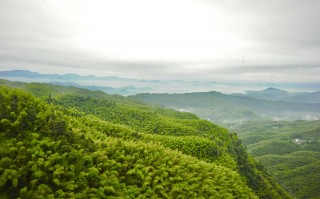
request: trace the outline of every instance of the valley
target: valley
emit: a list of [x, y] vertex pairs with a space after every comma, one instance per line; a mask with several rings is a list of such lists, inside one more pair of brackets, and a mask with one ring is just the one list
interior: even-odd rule
[[143, 101], [149, 103], [161, 105], [175, 109], [195, 113], [205, 119], [212, 121], [221, 125], [226, 125], [229, 123], [236, 123], [248, 121], [271, 120], [278, 120], [283, 121], [287, 120], [291, 121], [296, 120], [319, 120], [320, 116], [320, 103], [312, 103], [290, 102], [254, 98], [245, 96], [229, 95], [213, 91], [211, 92], [201, 92], [178, 94], [139, 94], [129, 97], [131, 98]]
[[247, 122], [240, 124], [230, 124], [229, 129], [237, 133], [242, 142], [247, 148], [249, 153], [253, 155], [257, 161], [264, 165], [268, 172], [274, 175], [278, 182], [293, 195], [299, 198], [317, 198], [320, 194], [319, 190], [320, 178], [320, 173], [318, 172], [320, 169], [320, 121], [301, 121], [271, 121]]
[[[109, 137], [158, 145], [179, 151], [186, 155], [191, 156], [203, 161], [222, 166], [237, 172], [246, 178], [245, 183], [260, 197], [264, 196], [261, 189], [263, 184], [279, 189], [279, 193], [264, 193], [273, 198], [278, 198], [277, 194], [288, 197], [277, 184], [278, 183], [291, 195], [295, 198], [316, 198], [319, 194], [318, 184], [320, 183], [319, 168], [320, 162], [320, 123], [318, 119], [320, 111], [319, 103], [304, 103], [284, 101], [273, 96], [277, 90], [270, 89], [255, 92], [255, 97], [236, 94], [229, 95], [217, 92], [210, 92], [175, 94], [139, 94], [127, 97], [123, 97], [119, 95], [108, 95], [98, 89], [91, 91], [81, 88], [77, 88], [77, 83], [67, 86], [45, 83], [32, 83], [14, 82], [6, 80], [0, 80], [0, 86], [10, 87], [30, 92], [33, 96], [62, 110], [62, 113], [76, 123], [86, 120], [92, 121], [79, 129], [88, 129], [88, 131], [103, 132]], [[260, 98], [267, 98], [265, 92], [269, 94], [269, 98], [273, 97], [273, 100]], [[239, 140], [232, 136], [238, 134]], [[225, 127], [215, 126], [212, 122]], [[274, 93], [270, 97], [270, 90]], [[258, 180], [263, 176], [264, 180]], [[199, 117], [206, 119], [202, 121]], [[93, 139], [99, 140], [85, 134]], [[72, 117], [76, 115], [78, 119]], [[304, 182], [302, 187], [300, 182]], [[258, 182], [259, 186], [254, 185]], [[251, 159], [251, 155], [255, 160]]]
[[[217, 92], [187, 93], [185, 94], [140, 94], [129, 97], [131, 98], [143, 101], [148, 103], [160, 105], [178, 110], [195, 113], [201, 117], [213, 122], [217, 123], [228, 128], [230, 132], [236, 132], [249, 153], [272, 175], [286, 190], [296, 198], [317, 198], [320, 194], [319, 190], [320, 178], [320, 150], [320, 122], [319, 118], [320, 108], [320, 103], [311, 103], [291, 102], [285, 101], [278, 95], [289, 96], [288, 92], [272, 89], [261, 90], [263, 91], [247, 92], [252, 96], [238, 95], [228, 95]], [[300, 98], [310, 102], [309, 94], [299, 94]], [[315, 94], [312, 102], [316, 102], [317, 98]]]
[[81, 198], [85, 197], [112, 198], [211, 198], [291, 198], [274, 179], [256, 163], [241, 143], [236, 134], [230, 133], [227, 129], [201, 119], [194, 114], [148, 105], [125, 97], [114, 95], [108, 95], [100, 91], [91, 91], [79, 88], [58, 86], [44, 83], [25, 83], [2, 80], [0, 84], [0, 103], [2, 108], [0, 114], [0, 150], [1, 154], [0, 167], [0, 198]]
[[269, 1], [165, 0], [121, 0], [115, 1], [63, 0], [0, 0], [0, 199], [222, 199], [320, 199], [320, 4], [319, 0], [300, 1], [296, 0]]

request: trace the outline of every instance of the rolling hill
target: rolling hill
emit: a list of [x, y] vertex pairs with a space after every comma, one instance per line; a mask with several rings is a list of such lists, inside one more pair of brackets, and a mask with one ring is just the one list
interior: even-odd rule
[[[253, 155], [283, 186], [288, 191], [296, 198], [319, 198], [320, 193], [319, 190], [320, 177], [319, 166], [319, 157], [320, 124], [319, 120], [307, 121], [300, 120], [290, 121], [276, 121], [281, 118], [282, 120], [307, 119], [318, 119], [320, 104], [289, 102], [260, 99], [242, 96], [232, 96], [214, 92], [208, 93], [166, 94], [142, 94], [131, 96], [131, 98], [150, 103], [187, 111], [195, 113], [204, 118], [208, 118], [227, 127], [232, 131], [238, 133], [239, 137], [247, 148], [249, 153]], [[275, 91], [277, 93], [285, 93], [281, 91]], [[304, 116], [307, 114], [310, 118]], [[271, 92], [275, 94], [273, 89]], [[315, 117], [311, 118], [312, 114]]]
[[268, 171], [276, 177], [277, 181], [281, 183], [290, 193], [298, 198], [319, 198], [320, 192], [319, 186], [320, 182], [320, 121], [263, 121], [259, 122], [249, 122], [241, 124], [235, 124], [229, 127], [236, 131], [243, 143], [254, 157], [266, 167]]
[[186, 94], [138, 94], [130, 97], [130, 98], [153, 104], [156, 104], [171, 108], [195, 113], [201, 117], [212, 121], [219, 124], [233, 123], [246, 121], [269, 120], [316, 120], [320, 118], [320, 104], [289, 102], [268, 100], [262, 99], [255, 99], [250, 97], [230, 95], [212, 91], [213, 92], [184, 93]]
[[249, 97], [257, 99], [261, 99], [277, 101], [295, 102], [304, 103], [320, 103], [320, 91], [316, 92], [292, 92], [290, 93], [284, 90], [277, 89], [272, 87], [259, 91], [247, 91], [244, 93], [240, 94], [235, 93], [234, 95], [241, 96]]
[[199, 119], [196, 115], [148, 105], [124, 97], [108, 95], [99, 91], [91, 91], [79, 88], [37, 83], [30, 84], [18, 82], [11, 82], [3, 80], [0, 84], [0, 103], [2, 108], [0, 114], [0, 198], [211, 198], [291, 198], [288, 194], [283, 190], [263, 168], [252, 159], [234, 133], [207, 121]]
[[[245, 91], [248, 88], [254, 88], [259, 89], [271, 87], [270, 83], [262, 83], [230, 82], [204, 81], [183, 80], [179, 79], [175, 80], [140, 79], [129, 78], [113, 76], [80, 75], [75, 73], [61, 74], [49, 74], [29, 71], [27, 70], [11, 70], [9, 71], [0, 71], [0, 79], [5, 79], [11, 81], [33, 82], [44, 83], [52, 83], [67, 86], [74, 86], [80, 88], [85, 88], [91, 90], [100, 90], [110, 94], [117, 94], [125, 96], [143, 93], [175, 93], [208, 92], [214, 90], [225, 92]], [[280, 83], [276, 84], [272, 83], [272, 86], [292, 90], [304, 90], [308, 89], [313, 92], [320, 88], [320, 84], [316, 83], [299, 84], [291, 83]], [[261, 91], [247, 91], [253, 94], [259, 98], [262, 96], [270, 98], [270, 93], [282, 92], [287, 92], [285, 91], [273, 88], [269, 88]], [[288, 93], [291, 94], [309, 94], [307, 93]], [[235, 95], [247, 95], [239, 93]], [[246, 96], [250, 98], [254, 96]], [[319, 100], [315, 102], [319, 104]]]

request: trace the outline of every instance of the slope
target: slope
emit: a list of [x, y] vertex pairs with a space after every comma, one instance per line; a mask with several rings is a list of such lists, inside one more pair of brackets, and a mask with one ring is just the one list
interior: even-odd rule
[[303, 103], [301, 102], [314, 103], [320, 103], [320, 91], [317, 92], [309, 93], [296, 94], [296, 95], [289, 96], [282, 98], [281, 99], [281, 100], [286, 101], [295, 102], [299, 102]]
[[[11, 198], [20, 197], [34, 197], [38, 195], [45, 197], [87, 197], [95, 195], [100, 198], [125, 197], [134, 198], [138, 197], [193, 198], [251, 198], [256, 196], [270, 198], [284, 198], [289, 196], [265, 173], [258, 169], [256, 165], [239, 142], [235, 134], [229, 134], [227, 130], [202, 120], [191, 114], [147, 106], [118, 96], [105, 96], [92, 97], [97, 93], [83, 90], [82, 95], [58, 95], [41, 101], [22, 91], [2, 88], [1, 93], [1, 105], [6, 108], [2, 110], [0, 131], [1, 135], [1, 181], [0, 188], [3, 195]], [[44, 90], [52, 85], [42, 84], [37, 84]], [[54, 87], [58, 89], [66, 89], [61, 87]]]
[[240, 124], [235, 124], [231, 127], [236, 130], [244, 144], [255, 158], [268, 168], [268, 171], [275, 176], [278, 181], [291, 193], [298, 198], [319, 198], [320, 192], [319, 188], [320, 180], [320, 121], [300, 121], [288, 122], [264, 121], [262, 122], [251, 122]]

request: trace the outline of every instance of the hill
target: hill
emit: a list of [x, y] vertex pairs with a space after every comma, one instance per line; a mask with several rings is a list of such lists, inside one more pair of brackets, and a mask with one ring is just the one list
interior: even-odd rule
[[[142, 94], [130, 97], [142, 101], [178, 109], [184, 109], [196, 113], [205, 118], [215, 119], [237, 133], [250, 153], [282, 184], [284, 188], [297, 198], [316, 198], [320, 195], [318, 183], [320, 183], [319, 170], [319, 138], [320, 120], [310, 121], [265, 121], [271, 116], [279, 118], [279, 115], [284, 118], [289, 111], [296, 114], [296, 118], [303, 117], [303, 114], [309, 114], [310, 108], [319, 109], [319, 104], [315, 104], [284, 102], [256, 99], [240, 96], [230, 96], [215, 92], [209, 93], [199, 93], [177, 94], [172, 95], [166, 94]], [[226, 121], [233, 121], [236, 123], [222, 123]], [[266, 114], [271, 113], [268, 117], [262, 114]], [[234, 115], [232, 119], [229, 118]], [[238, 111], [242, 109], [242, 112]]]
[[276, 177], [277, 181], [281, 183], [290, 193], [298, 198], [319, 198], [320, 194], [319, 186], [320, 182], [320, 121], [295, 121], [291, 122], [279, 121], [264, 121], [262, 122], [251, 122], [240, 124], [235, 124], [230, 127], [236, 131], [243, 142], [243, 144], [247, 146], [249, 152], [268, 169], [268, 171]]
[[81, 85], [76, 83], [70, 82], [58, 82], [54, 81], [52, 82], [48, 82], [51, 84], [63, 86], [71, 86], [79, 88], [82, 88], [94, 91], [102, 91], [109, 94], [116, 94], [125, 96], [130, 95], [131, 95], [147, 91], [151, 89], [152, 88], [144, 87], [138, 88], [132, 85], [121, 87], [116, 88], [104, 86], [91, 86]]
[[290, 198], [286, 193], [247, 153], [236, 135], [221, 127], [200, 119], [195, 115], [143, 104], [121, 96], [112, 96], [96, 91], [90, 91], [73, 87], [56, 86], [48, 84], [30, 84], [1, 81], [0, 96], [1, 109], [0, 116], [0, 198], [211, 198]]
[[[208, 81], [178, 80], [139, 79], [119, 77], [117, 76], [106, 76], [84, 75], [80, 75], [75, 73], [61, 74], [46, 74], [24, 70], [12, 70], [10, 71], [0, 71], [0, 78], [12, 81], [34, 82], [45, 83], [52, 83], [67, 86], [74, 86], [80, 88], [85, 88], [91, 90], [100, 90], [110, 94], [117, 94], [125, 96], [143, 93], [175, 93], [208, 92], [214, 90], [219, 90], [225, 92], [243, 91], [249, 87], [258, 89], [261, 88], [267, 88], [271, 86], [283, 88], [291, 90], [306, 90], [319, 91], [316, 89], [320, 88], [320, 84], [316, 83], [281, 83], [273, 84], [275, 83], [241, 82], [226, 82]], [[265, 90], [280, 90], [275, 88], [270, 88]], [[291, 94], [304, 94], [302, 93], [288, 93]], [[252, 91], [256, 93], [261, 91]], [[244, 94], [235, 94], [238, 95], [246, 95]], [[250, 98], [254, 96], [246, 96]], [[316, 103], [320, 103], [319, 99]]]
[[211, 92], [185, 93], [186, 94], [141, 94], [130, 96], [130, 98], [149, 103], [161, 105], [179, 110], [188, 111], [196, 114], [202, 117], [223, 125], [223, 124], [247, 121], [268, 120], [314, 120], [320, 118], [320, 104], [315, 104], [291, 102], [278, 101], [258, 99], [242, 96], [228, 95], [213, 91]]
[[320, 103], [320, 91], [316, 92], [310, 93], [307, 93], [297, 94], [285, 97], [284, 97], [280, 100], [292, 102], [296, 102], [313, 103]]
[[271, 87], [260, 91], [248, 91], [244, 94], [242, 95], [245, 96], [250, 97], [258, 99], [274, 100], [278, 100], [284, 97], [285, 97], [289, 96], [289, 92]]
[[286, 91], [271, 87], [260, 91], [245, 91], [247, 92], [241, 94], [237, 93], [236, 93], [232, 95], [240, 96], [249, 97], [257, 99], [261, 99], [277, 101], [295, 102], [304, 103], [320, 103], [320, 92], [292, 92], [290, 93]]

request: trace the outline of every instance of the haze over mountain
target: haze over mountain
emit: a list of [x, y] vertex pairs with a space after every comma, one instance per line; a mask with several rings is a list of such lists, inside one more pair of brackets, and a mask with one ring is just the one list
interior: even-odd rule
[[257, 99], [250, 97], [243, 96], [229, 95], [217, 92], [199, 92], [197, 93], [173, 94], [139, 94], [129, 97], [149, 103], [161, 105], [183, 111], [195, 113], [203, 118], [208, 119], [216, 123], [224, 125], [228, 123], [234, 123], [247, 121], [270, 120], [319, 120], [320, 116], [320, 103], [303, 103], [279, 101], [262, 99]]
[[[278, 89], [272, 87], [259, 91], [246, 91], [244, 95], [243, 93], [242, 96], [246, 96], [258, 99], [263, 99], [276, 100], [281, 99], [281, 98], [289, 95], [289, 93], [287, 91]], [[240, 93], [239, 95], [241, 95]]]
[[[291, 198], [286, 191], [294, 198], [314, 199], [319, 197], [320, 174], [319, 170], [320, 66], [320, 0], [285, 0], [277, 1], [228, 0], [224, 1], [212, 0], [99, 0], [0, 0], [0, 198], [189, 198]], [[252, 158], [233, 131], [241, 133]], [[282, 185], [286, 192], [274, 181], [273, 176]], [[215, 124], [225, 125], [234, 128], [226, 129]], [[159, 108], [168, 107], [176, 110]]]
[[273, 100], [282, 101], [294, 102], [309, 103], [320, 103], [320, 93], [319, 91], [315, 92], [307, 93], [309, 92], [292, 92], [290, 93], [284, 90], [282, 90], [274, 88], [269, 88], [259, 91], [247, 91], [244, 93], [236, 93], [233, 95], [241, 96], [245, 96], [254, 98], [259, 99]]
[[24, 70], [13, 70], [9, 71], [0, 71], [0, 78], [14, 81], [37, 82], [48, 82], [61, 85], [72, 86], [94, 90], [101, 90], [110, 94], [131, 95], [141, 93], [181, 93], [194, 92], [219, 91], [225, 93], [230, 93], [234, 92], [245, 91], [249, 89], [253, 89], [257, 90], [272, 86], [275, 86], [292, 90], [315, 92], [320, 87], [320, 83], [306, 83], [308, 84], [300, 83], [262, 83], [228, 82], [206, 81], [171, 80], [153, 80], [137, 79], [125, 78], [114, 76], [99, 77], [92, 75], [88, 75], [84, 76], [73, 73], [74, 74], [45, 74]]

